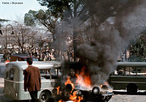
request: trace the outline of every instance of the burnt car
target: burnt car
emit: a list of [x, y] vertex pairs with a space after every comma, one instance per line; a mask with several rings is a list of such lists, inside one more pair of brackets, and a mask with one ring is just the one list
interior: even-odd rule
[[102, 88], [104, 87], [108, 88], [106, 87], [108, 86], [104, 85], [101, 87], [99, 86], [95, 86], [91, 89], [90, 90], [86, 89], [80, 89], [76, 88], [72, 90], [72, 88], [71, 90], [72, 86], [73, 85], [69, 84], [67, 85], [66, 86], [66, 87], [60, 90], [60, 92], [56, 99], [57, 99], [57, 102], [71, 101], [72, 102], [89, 102], [87, 101], [94, 102], [107, 102], [111, 99], [114, 94], [111, 90], [110, 92], [109, 89], [104, 89]]
[[[64, 70], [62, 70], [62, 77], [68, 76], [68, 78], [63, 82], [63, 80], [65, 79], [61, 78], [61, 82], [59, 83], [63, 83], [64, 85], [60, 84], [59, 95], [58, 93], [56, 100], [57, 98], [57, 102], [71, 101], [72, 102], [89, 102], [87, 101], [96, 102], [107, 102], [112, 98], [113, 94], [114, 96], [112, 88], [107, 84], [106, 86], [106, 84], [102, 85], [91, 85], [90, 87], [82, 86], [78, 84], [80, 83], [77, 83], [78, 77], [76, 74], [79, 72], [82, 72], [82, 69], [79, 69], [83, 67], [80, 63], [72, 63], [68, 62], [70, 63], [65, 63], [64, 68]], [[79, 81], [82, 83], [85, 83], [81, 81], [89, 80], [86, 78], [84, 79]], [[84, 71], [87, 69], [83, 69]], [[58, 82], [60, 81], [56, 81]]]
[[[97, 86], [96, 86], [91, 89], [93, 90], [88, 90], [76, 89], [72, 92], [73, 94], [76, 90], [77, 95], [76, 93], [77, 97], [81, 97], [83, 98], [79, 101], [81, 102], [85, 102], [89, 101], [96, 102], [108, 102], [111, 98], [113, 96], [113, 92], [105, 91], [106, 90], [103, 91], [101, 86], [101, 88]], [[104, 84], [103, 86], [105, 87]]]

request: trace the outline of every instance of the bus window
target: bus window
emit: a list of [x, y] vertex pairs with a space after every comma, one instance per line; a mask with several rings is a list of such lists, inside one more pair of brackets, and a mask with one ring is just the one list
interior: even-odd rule
[[50, 70], [48, 69], [40, 69], [40, 73], [41, 77], [46, 79], [50, 79]]
[[9, 79], [12, 80], [14, 79], [14, 69], [12, 69], [11, 68], [10, 73]]
[[52, 79], [57, 79], [58, 78], [57, 69], [51, 69], [50, 73], [51, 72]]
[[131, 67], [125, 67], [125, 75], [134, 75], [132, 74], [133, 68]]
[[124, 67], [118, 67], [117, 70], [118, 75], [124, 75]]
[[127, 75], [125, 76], [137, 75], [136, 70], [136, 68], [134, 67], [118, 67], [118, 69], [113, 73], [116, 75]]
[[140, 76], [146, 76], [146, 68], [142, 67], [144, 68], [140, 67], [142, 68], [137, 68], [137, 75]]

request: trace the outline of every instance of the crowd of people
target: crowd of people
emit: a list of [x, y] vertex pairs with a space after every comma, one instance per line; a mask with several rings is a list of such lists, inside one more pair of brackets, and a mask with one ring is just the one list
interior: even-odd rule
[[44, 61], [59, 60], [64, 60], [73, 61], [73, 51], [68, 51], [70, 50], [64, 51], [59, 51], [55, 50], [52, 48], [46, 47], [48, 48], [26, 48], [26, 49], [22, 51], [18, 49], [5, 49], [1, 50], [1, 52], [3, 55], [3, 59], [6, 60], [10, 60], [10, 56], [14, 54], [28, 54], [30, 56], [38, 59], [38, 61]]

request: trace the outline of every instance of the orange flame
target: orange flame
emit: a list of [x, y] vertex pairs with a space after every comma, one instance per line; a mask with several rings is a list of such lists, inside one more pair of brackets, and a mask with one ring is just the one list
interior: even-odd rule
[[57, 95], [58, 95], [60, 90], [60, 86], [59, 86], [55, 89], [57, 89]]
[[108, 82], [104, 82], [102, 86], [101, 84], [100, 87], [102, 87], [104, 85], [109, 86]]
[[[74, 91], [73, 93], [72, 92], [70, 94], [69, 100], [73, 101], [73, 102], [80, 102], [84, 98], [80, 96], [77, 96], [77, 91]], [[74, 87], [74, 84], [71, 82], [70, 77], [67, 77], [67, 81], [64, 83], [66, 86], [68, 84], [72, 85], [72, 88], [73, 88], [72, 91], [75, 87]], [[61, 98], [58, 102], [64, 102]], [[71, 94], [72, 93], [72, 94]]]
[[86, 75], [84, 71], [85, 69], [85, 65], [81, 70], [80, 75], [76, 74], [77, 78], [76, 83], [77, 83], [82, 86], [85, 87], [91, 87], [91, 84], [92, 82], [90, 78], [90, 75]]
[[[91, 76], [86, 73], [85, 72], [86, 67], [84, 65], [83, 67], [79, 73], [80, 74], [76, 74], [77, 78], [76, 83], [83, 87], [90, 88], [91, 88], [92, 81], [91, 81], [90, 77]], [[84, 98], [82, 96], [78, 96], [77, 93], [77, 91], [75, 91], [72, 93], [71, 91], [69, 99], [70, 100], [74, 102], [79, 102]], [[70, 77], [67, 77], [67, 81], [64, 83], [66, 87], [67, 84], [70, 84], [72, 87], [72, 92], [74, 89], [75, 88], [73, 83], [71, 82]], [[61, 98], [58, 102], [64, 102]]]
[[63, 102], [63, 100], [61, 99], [57, 102]]
[[70, 94], [70, 98], [69, 99], [74, 102], [79, 102], [84, 98], [81, 96], [77, 96], [77, 91], [74, 91], [73, 94]]
[[72, 91], [74, 88], [74, 84], [71, 82], [70, 77], [68, 77], [66, 82], [64, 83], [66, 87], [67, 84], [70, 84], [72, 87]]
[[73, 101], [76, 100], [77, 96], [76, 94], [77, 94], [76, 90], [75, 93], [74, 91], [72, 96], [70, 93], [70, 98], [69, 99]]

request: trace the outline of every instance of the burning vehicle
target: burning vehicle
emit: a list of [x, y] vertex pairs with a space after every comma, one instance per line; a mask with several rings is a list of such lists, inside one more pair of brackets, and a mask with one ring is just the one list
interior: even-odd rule
[[[109, 54], [106, 46], [102, 47], [101, 46], [99, 43], [93, 42], [89, 42], [91, 43], [84, 44], [78, 47], [77, 51], [76, 52], [76, 56], [79, 60], [75, 62], [70, 62], [64, 61], [61, 66], [59, 70], [60, 70], [61, 75], [54, 80], [57, 80], [50, 85], [53, 86], [53, 90], [51, 89], [50, 93], [46, 95], [42, 95], [42, 102], [47, 102], [43, 100], [47, 100], [54, 99], [55, 102], [64, 102], [68, 101], [77, 102], [86, 102], [90, 101], [95, 102], [107, 102], [112, 98], [113, 94], [113, 90], [107, 82], [108, 79], [110, 74], [114, 71], [114, 66], [116, 62], [116, 60], [114, 60], [112, 56], [108, 56]], [[57, 73], [59, 72], [57, 71], [56, 71]], [[58, 75], [60, 74], [55, 74]], [[53, 101], [48, 101], [51, 102]]]
[[[87, 75], [86, 71], [88, 71], [85, 66], [82, 66], [82, 64], [78, 62], [66, 62], [64, 68], [66, 69], [61, 70], [62, 74], [62, 78], [57, 81], [55, 86], [57, 87], [56, 90], [56, 96], [55, 101], [60, 102], [70, 101], [75, 102], [85, 102], [89, 101], [96, 102], [108, 102], [111, 98], [113, 95], [112, 88], [107, 84], [109, 83], [105, 83], [102, 85], [91, 85], [93, 84], [90, 78], [90, 75]], [[58, 86], [59, 85], [61, 86]]]

